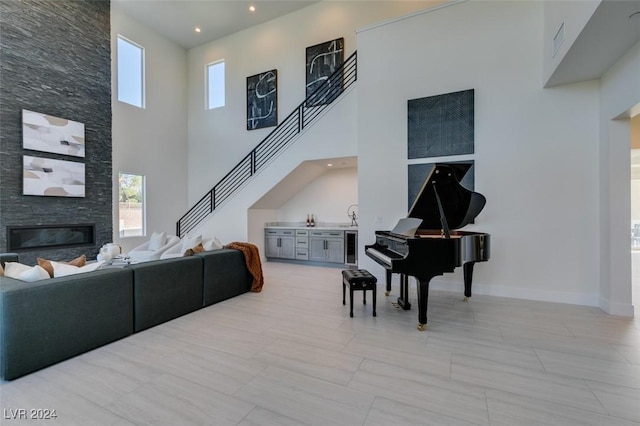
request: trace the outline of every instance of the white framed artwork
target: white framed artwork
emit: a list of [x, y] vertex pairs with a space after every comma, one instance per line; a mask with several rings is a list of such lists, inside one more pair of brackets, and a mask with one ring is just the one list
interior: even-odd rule
[[23, 109], [22, 111], [23, 135], [23, 148], [26, 149], [67, 155], [79, 157], [85, 157], [85, 127], [83, 123]]
[[50, 159], [25, 155], [23, 158], [23, 195], [51, 196], [62, 197], [85, 197], [85, 164], [77, 162]]

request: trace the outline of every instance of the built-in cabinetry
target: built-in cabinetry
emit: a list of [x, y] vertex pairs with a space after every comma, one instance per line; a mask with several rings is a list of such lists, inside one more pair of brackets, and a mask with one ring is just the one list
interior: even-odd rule
[[295, 241], [296, 245], [295, 250], [295, 260], [309, 260], [309, 242], [308, 237], [309, 231], [305, 229], [295, 229]]
[[311, 230], [309, 234], [309, 260], [314, 261], [337, 263], [344, 263], [344, 231]]
[[[294, 227], [290, 228], [277, 226], [265, 228], [265, 254], [268, 259], [290, 259], [300, 261], [345, 264], [345, 233], [343, 229]], [[351, 233], [358, 232], [351, 229]]]
[[273, 229], [265, 228], [265, 253], [266, 257], [289, 259], [295, 259], [295, 230], [291, 229]]

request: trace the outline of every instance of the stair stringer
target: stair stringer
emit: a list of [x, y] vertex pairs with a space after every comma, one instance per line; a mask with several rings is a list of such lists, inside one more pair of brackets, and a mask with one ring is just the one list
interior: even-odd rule
[[201, 234], [204, 238], [217, 238], [224, 244], [234, 241], [246, 241], [256, 244], [262, 253], [264, 252], [263, 238], [253, 235], [250, 241], [249, 234], [248, 211], [254, 203], [275, 186], [304, 161], [329, 158], [352, 157], [357, 155], [357, 129], [356, 124], [357, 102], [357, 86], [345, 93], [314, 123], [301, 134], [288, 148], [284, 150], [266, 167], [254, 176], [230, 199], [223, 205], [219, 206], [204, 222], [190, 232], [191, 235]]

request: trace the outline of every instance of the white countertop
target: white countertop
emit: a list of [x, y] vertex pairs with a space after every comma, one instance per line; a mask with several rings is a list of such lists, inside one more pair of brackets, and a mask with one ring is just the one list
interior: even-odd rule
[[315, 230], [332, 231], [336, 230], [341, 231], [353, 230], [357, 231], [357, 226], [352, 226], [349, 224], [328, 224], [321, 223], [317, 225], [312, 227], [308, 227], [304, 224], [300, 224], [292, 223], [293, 224], [279, 223], [276, 224], [272, 223], [265, 224], [265, 228], [274, 229], [292, 229], [299, 230], [297, 229]]

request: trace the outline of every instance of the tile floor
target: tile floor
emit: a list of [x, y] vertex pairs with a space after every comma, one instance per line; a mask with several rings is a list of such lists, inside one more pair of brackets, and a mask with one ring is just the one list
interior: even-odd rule
[[[357, 291], [353, 318], [349, 318], [348, 305], [343, 307], [340, 269], [264, 263], [266, 283], [262, 294], [246, 294], [156, 327], [11, 382], [0, 382], [1, 425], [244, 425], [640, 425], [640, 320], [610, 316], [595, 308], [476, 295], [466, 304], [460, 294], [432, 290], [429, 307], [429, 330], [417, 332], [417, 307], [409, 311], [396, 310], [391, 303], [397, 295], [397, 280], [391, 296], [385, 299], [383, 286], [379, 286], [377, 317], [371, 317], [371, 305], [362, 306], [361, 293]], [[56, 409], [57, 419], [20, 421], [9, 418], [19, 409]]]

